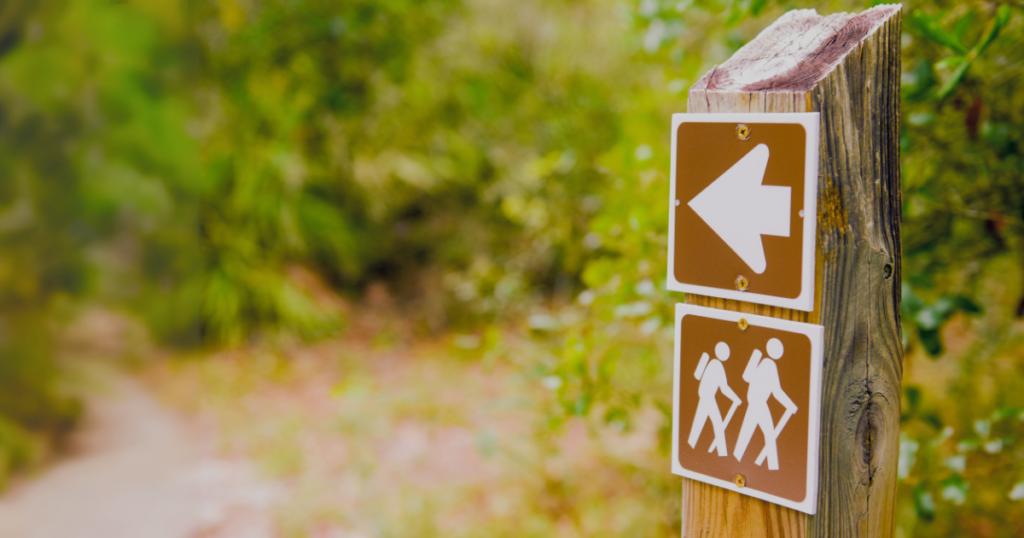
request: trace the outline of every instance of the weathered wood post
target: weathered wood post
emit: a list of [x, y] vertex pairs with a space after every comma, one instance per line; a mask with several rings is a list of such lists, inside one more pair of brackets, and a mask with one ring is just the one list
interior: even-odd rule
[[812, 516], [700, 482], [684, 478], [682, 516], [683, 537], [870, 537], [893, 536], [902, 370], [902, 351], [899, 307], [901, 294], [899, 121], [901, 6], [885, 5], [857, 14], [837, 14], [824, 17], [809, 9], [788, 12], [727, 61], [704, 76], [689, 90], [688, 112], [819, 112], [821, 121], [818, 196], [815, 310], [808, 312], [687, 294], [689, 304], [821, 324], [825, 329], [819, 474], [820, 480], [816, 515]]

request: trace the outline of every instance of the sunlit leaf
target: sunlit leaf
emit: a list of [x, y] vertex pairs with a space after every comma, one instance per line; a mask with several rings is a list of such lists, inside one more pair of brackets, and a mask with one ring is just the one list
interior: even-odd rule
[[966, 468], [966, 456], [962, 455], [957, 455], [943, 459], [943, 465], [953, 471], [957, 473], [963, 473]]
[[917, 452], [920, 444], [901, 433], [900, 438], [899, 454], [898, 459], [898, 471], [897, 476], [899, 480], [903, 480], [908, 477], [916, 461]]
[[930, 521], [934, 518], [936, 506], [934, 499], [931, 494], [920, 485], [914, 487], [914, 507], [918, 517], [926, 521]]
[[1024, 500], [1024, 480], [1015, 484], [1012, 488], [1008, 495], [1010, 499], [1015, 501]]
[[955, 476], [943, 481], [942, 485], [941, 494], [942, 498], [951, 502], [955, 505], [961, 505], [966, 501], [969, 485], [961, 476]]

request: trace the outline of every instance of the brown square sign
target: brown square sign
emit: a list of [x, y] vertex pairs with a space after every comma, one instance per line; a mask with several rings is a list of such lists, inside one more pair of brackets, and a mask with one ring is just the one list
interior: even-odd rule
[[823, 327], [815, 325], [687, 305], [677, 305], [673, 430], [673, 473], [813, 514], [816, 502]]
[[811, 311], [813, 307], [813, 292], [818, 146], [818, 113], [792, 113], [788, 114], [677, 114], [673, 116], [668, 289]]

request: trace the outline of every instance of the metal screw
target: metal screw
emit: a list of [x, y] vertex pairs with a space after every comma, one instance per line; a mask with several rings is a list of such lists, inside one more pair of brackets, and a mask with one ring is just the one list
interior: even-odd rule
[[738, 139], [743, 140], [748, 140], [750, 135], [750, 128], [743, 124], [739, 124], [736, 129], [737, 133]]
[[735, 282], [736, 288], [740, 291], [745, 291], [748, 289], [749, 283], [745, 277], [741, 275], [737, 278]]
[[738, 322], [738, 327], [740, 330], [745, 332], [749, 327], [749, 325], [748, 321], [744, 318], [740, 318]]
[[733, 479], [734, 484], [739, 488], [745, 487], [746, 482], [746, 478], [744, 475], [737, 473]]

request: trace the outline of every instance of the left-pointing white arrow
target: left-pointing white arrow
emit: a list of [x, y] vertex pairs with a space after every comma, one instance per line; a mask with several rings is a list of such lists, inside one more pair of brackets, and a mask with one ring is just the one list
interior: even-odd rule
[[761, 185], [769, 157], [769, 147], [764, 144], [759, 144], [689, 202], [688, 206], [696, 212], [755, 273], [762, 274], [766, 269], [766, 261], [761, 235], [790, 237], [791, 187]]

